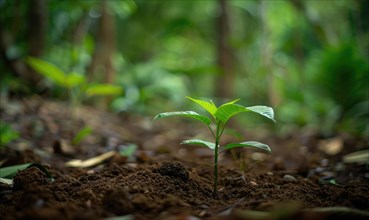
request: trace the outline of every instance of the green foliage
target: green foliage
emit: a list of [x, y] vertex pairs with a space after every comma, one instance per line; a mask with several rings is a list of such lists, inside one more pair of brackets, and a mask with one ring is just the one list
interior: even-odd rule
[[[276, 107], [281, 117], [280, 125], [294, 129], [306, 126], [318, 127], [321, 132], [358, 131], [369, 131], [366, 102], [369, 98], [363, 98], [363, 94], [367, 94], [368, 68], [368, 24], [367, 1], [226, 1], [229, 18], [230, 35], [228, 41], [234, 62], [234, 95], [254, 103], [264, 103], [269, 102]], [[136, 112], [148, 114], [184, 104], [182, 97], [187, 94], [213, 96], [218, 75], [214, 74], [218, 70], [217, 53], [217, 40], [221, 33], [215, 28], [219, 10], [219, 1], [156, 1], [127, 0], [123, 1], [107, 1], [108, 12], [114, 16], [113, 22], [116, 41], [115, 53], [112, 62], [116, 74], [117, 84], [124, 88], [124, 96], [118, 95], [112, 99], [112, 109], [117, 112]], [[93, 62], [95, 49], [104, 45], [101, 41], [98, 25], [102, 16], [102, 1], [79, 1], [44, 1], [45, 26], [41, 29], [46, 30], [40, 41], [40, 46], [44, 48], [40, 55], [47, 58], [50, 63], [33, 61], [36, 69], [50, 69], [47, 71], [37, 70], [53, 86], [51, 92], [54, 97], [81, 100], [95, 101], [96, 95], [121, 94], [120, 89], [108, 88], [96, 88], [95, 84], [90, 86], [86, 85], [86, 72]], [[4, 65], [0, 65], [0, 89], [8, 95], [24, 95], [34, 91], [45, 92], [39, 88], [32, 88], [43, 84], [27, 85], [27, 71], [23, 72], [21, 66], [23, 58], [30, 55], [33, 27], [28, 26], [33, 23], [29, 16], [32, 3], [28, 1], [2, 0], [0, 4], [2, 29], [4, 37]], [[250, 118], [248, 125], [252, 125], [254, 118]], [[62, 71], [50, 64], [55, 63]], [[319, 60], [315, 64], [310, 60]]]
[[224, 149], [227, 150], [239, 147], [254, 147], [260, 149], [261, 149], [270, 153], [271, 153], [271, 151], [268, 145], [259, 142], [253, 141], [245, 141], [247, 142], [235, 143], [231, 143], [224, 146]]
[[10, 125], [1, 120], [0, 121], [0, 148], [5, 146], [10, 142], [17, 139], [19, 137], [19, 133], [13, 130], [10, 126]]
[[128, 145], [123, 147], [119, 152], [121, 153], [119, 154], [128, 158], [128, 159], [132, 159], [134, 155], [137, 151], [138, 147], [136, 144], [128, 144]]
[[[273, 109], [271, 107], [263, 106], [254, 106], [246, 107], [235, 103], [239, 100], [239, 99], [226, 103], [218, 107], [211, 101], [209, 102], [192, 98], [188, 96], [187, 98], [201, 106], [204, 109], [210, 113], [213, 118], [213, 122], [215, 123], [216, 129], [212, 129], [210, 125], [211, 119], [206, 116], [203, 116], [195, 112], [191, 111], [185, 111], [169, 112], [158, 114], [154, 119], [159, 119], [174, 116], [183, 116], [192, 118], [201, 122], [205, 124], [209, 129], [214, 137], [215, 143], [197, 139], [187, 140], [184, 141], [180, 144], [192, 144], [204, 146], [209, 148], [214, 151], [214, 182], [213, 197], [217, 196], [218, 172], [218, 155], [223, 151], [219, 151], [220, 147], [220, 139], [222, 135], [226, 125], [230, 118], [234, 116], [239, 113], [246, 112], [250, 112], [254, 113], [259, 114], [275, 122]], [[227, 150], [239, 147], [250, 147], [260, 149], [270, 153], [271, 151], [268, 145], [259, 142], [253, 141], [246, 141], [248, 142], [232, 143], [228, 144], [224, 146], [224, 150]]]
[[204, 123], [208, 126], [210, 125], [211, 121], [211, 119], [205, 116], [203, 116], [193, 111], [179, 111], [177, 112], [168, 112], [162, 113], [156, 116], [155, 119], [158, 119], [173, 116], [184, 116], [192, 118], [202, 122], [203, 123]]
[[193, 139], [191, 140], [186, 140], [181, 142], [181, 144], [186, 144], [201, 145], [209, 148], [213, 150], [215, 149], [215, 144], [211, 142], [201, 140], [197, 139]]
[[119, 112], [125, 112], [148, 113], [152, 111], [157, 112], [159, 108], [161, 111], [167, 108], [171, 105], [179, 103], [183, 101], [183, 96], [189, 93], [186, 84], [186, 77], [180, 73], [175, 74], [164, 69], [159, 65], [154, 62], [147, 62], [143, 64], [137, 64], [133, 66], [126, 66], [122, 62], [125, 74], [118, 78], [118, 82], [117, 83], [123, 86], [125, 95], [118, 97], [113, 101], [112, 106], [113, 110]]
[[0, 177], [3, 178], [13, 178], [16, 174], [18, 171], [26, 169], [32, 165], [32, 163], [27, 163], [25, 164], [17, 165], [6, 167], [0, 168]]
[[[304, 86], [299, 83], [288, 85], [285, 90], [285, 96], [286, 102], [277, 109], [286, 125], [294, 126], [292, 130], [298, 126], [308, 126], [315, 127], [324, 135], [331, 135], [337, 132], [344, 131], [358, 135], [369, 136], [369, 120], [368, 109], [369, 95], [368, 90], [369, 74], [369, 63], [365, 56], [360, 53], [357, 47], [348, 42], [326, 47], [312, 54], [313, 56], [307, 60], [305, 74], [306, 76]], [[303, 86], [305, 92], [300, 92]]]
[[85, 138], [93, 132], [92, 128], [88, 126], [86, 126], [82, 128], [75, 136], [72, 141], [72, 144], [77, 145]]
[[[72, 90], [77, 93], [76, 97], [79, 98], [82, 96], [86, 96], [88, 97], [102, 95], [119, 95], [123, 92], [121, 87], [109, 84], [103, 84], [87, 83], [86, 77], [81, 74], [73, 72], [67, 74], [59, 68], [52, 64], [46, 61], [37, 58], [31, 57], [27, 57], [26, 61], [32, 68], [44, 77], [49, 80], [56, 85], [60, 87], [68, 90], [72, 95]], [[73, 99], [73, 97], [70, 98]]]
[[84, 78], [82, 77], [77, 77], [77, 75], [73, 73], [74, 74], [66, 74], [60, 69], [54, 65], [50, 63], [40, 59], [32, 57], [27, 57], [26, 61], [34, 70], [43, 76], [57, 85], [68, 89], [79, 85], [83, 82]]
[[198, 104], [203, 108], [210, 113], [211, 117], [212, 115], [214, 119], [215, 119], [214, 115], [216, 114], [218, 109], [217, 108], [214, 103], [213, 103], [211, 99], [210, 102], [205, 101], [201, 100], [194, 99], [190, 97], [186, 97], [189, 99], [194, 102]]
[[122, 88], [120, 87], [109, 84], [92, 84], [87, 87], [85, 92], [87, 96], [106, 95], [118, 95], [122, 93]]
[[315, 82], [320, 85], [319, 90], [333, 99], [335, 103], [342, 107], [343, 112], [347, 112], [349, 110], [356, 104], [369, 99], [368, 87], [369, 77], [369, 63], [366, 57], [360, 55], [356, 49], [350, 44], [344, 44], [324, 50], [320, 57], [320, 61], [317, 65], [318, 68], [315, 73]]
[[274, 121], [274, 113], [272, 109], [272, 108], [265, 106], [258, 106], [244, 107], [244, 106], [232, 103], [226, 103], [218, 108], [217, 112], [215, 113], [215, 117], [217, 118], [225, 124], [226, 124], [229, 119], [235, 115], [239, 113], [246, 112], [253, 112], [261, 115], [270, 119]]

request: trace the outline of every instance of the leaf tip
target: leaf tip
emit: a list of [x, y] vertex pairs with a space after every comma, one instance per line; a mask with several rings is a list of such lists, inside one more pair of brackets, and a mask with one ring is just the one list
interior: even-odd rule
[[156, 115], [153, 119], [153, 120], [157, 120], [161, 118], [162, 117], [161, 114]]

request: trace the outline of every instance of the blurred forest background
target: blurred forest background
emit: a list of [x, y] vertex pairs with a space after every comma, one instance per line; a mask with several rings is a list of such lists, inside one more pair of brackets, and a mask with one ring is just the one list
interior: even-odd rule
[[[74, 0], [0, 0], [0, 46], [1, 60], [0, 71], [1, 101], [37, 95], [46, 99], [66, 101], [74, 105], [87, 104], [117, 113], [140, 114], [151, 117], [163, 111], [190, 110], [194, 108], [184, 96], [213, 100], [217, 104], [240, 97], [243, 105], [269, 105], [275, 109], [278, 126], [273, 127], [283, 135], [299, 129], [315, 129], [327, 136], [342, 132], [369, 137], [369, 1], [365, 0], [129, 0], [112, 1]], [[242, 116], [239, 121], [250, 120], [249, 116]], [[250, 119], [254, 122], [264, 122], [258, 119]]]

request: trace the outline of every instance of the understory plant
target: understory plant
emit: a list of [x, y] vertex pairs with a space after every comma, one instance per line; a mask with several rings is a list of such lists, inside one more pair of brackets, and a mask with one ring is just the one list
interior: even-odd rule
[[252, 106], [246, 107], [236, 103], [239, 99], [226, 103], [218, 107], [210, 100], [210, 102], [187, 97], [190, 100], [196, 103], [209, 112], [212, 117], [212, 119], [206, 116], [198, 114], [197, 112], [191, 111], [180, 111], [160, 113], [153, 120], [174, 116], [183, 116], [195, 119], [203, 123], [208, 127], [214, 138], [214, 142], [210, 142], [198, 139], [185, 140], [180, 144], [191, 144], [204, 146], [210, 148], [214, 153], [214, 174], [213, 197], [217, 197], [218, 175], [218, 157], [223, 151], [239, 147], [250, 147], [260, 149], [269, 153], [272, 151], [268, 145], [254, 141], [248, 141], [236, 143], [230, 143], [223, 146], [220, 145], [220, 140], [229, 119], [239, 113], [246, 112], [256, 113], [269, 119], [275, 122], [273, 108], [266, 106]]
[[84, 99], [95, 96], [121, 95], [123, 91], [121, 87], [116, 85], [105, 83], [104, 84], [98, 83], [89, 83], [85, 74], [74, 72], [64, 72], [63, 70], [49, 62], [35, 57], [27, 57], [26, 62], [37, 72], [55, 85], [61, 88], [67, 92], [69, 101], [73, 107], [77, 107]]

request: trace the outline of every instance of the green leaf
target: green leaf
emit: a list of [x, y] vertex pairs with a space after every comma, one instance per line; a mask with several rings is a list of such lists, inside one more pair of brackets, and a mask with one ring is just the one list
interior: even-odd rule
[[78, 144], [87, 136], [91, 134], [93, 130], [92, 129], [91, 127], [87, 126], [86, 126], [82, 128], [75, 136], [72, 141], [73, 146], [74, 145]]
[[223, 124], [227, 124], [225, 123], [233, 116], [239, 113], [248, 111], [245, 107], [240, 105], [231, 103], [227, 103], [219, 107], [215, 115]]
[[132, 158], [137, 151], [138, 148], [136, 144], [127, 144], [129, 145], [125, 146], [124, 147], [120, 152], [119, 151], [120, 155], [130, 158]]
[[85, 82], [86, 79], [85, 76], [82, 75], [78, 73], [73, 72], [69, 73], [66, 77], [65, 82], [65, 86], [69, 88], [75, 87], [80, 85]]
[[13, 130], [10, 125], [1, 120], [0, 121], [0, 148], [7, 145], [11, 141], [16, 139], [19, 138], [19, 134], [18, 132]]
[[156, 116], [155, 116], [154, 120], [155, 120], [172, 116], [182, 116], [189, 117], [195, 119], [204, 123], [208, 126], [209, 126], [211, 122], [210, 118], [201, 115], [193, 111], [178, 111], [174, 112], [169, 112], [161, 113]]
[[250, 106], [245, 108], [251, 111], [259, 114], [265, 117], [270, 119], [275, 122], [276, 122], [274, 118], [274, 112], [272, 108], [267, 106]]
[[367, 150], [362, 150], [351, 153], [344, 156], [343, 157], [343, 162], [346, 163], [350, 163], [369, 164], [369, 149], [365, 149]]
[[224, 149], [227, 150], [239, 147], [252, 147], [260, 149], [268, 152], [271, 153], [271, 150], [269, 146], [265, 144], [259, 142], [253, 141], [245, 141], [247, 142], [235, 143], [231, 143], [224, 146]]
[[181, 142], [181, 144], [189, 144], [198, 145], [205, 146], [211, 149], [215, 149], [215, 144], [211, 142], [205, 141], [198, 139], [193, 139], [191, 140], [186, 140]]
[[28, 163], [24, 164], [11, 166], [0, 168], [0, 177], [3, 178], [10, 178], [14, 177], [16, 173], [20, 170], [23, 170], [28, 168], [32, 163]]
[[16, 174], [18, 171], [27, 169], [27, 168], [35, 166], [36, 167], [46, 174], [49, 179], [53, 179], [53, 178], [46, 168], [40, 164], [36, 163], [25, 163], [27, 164], [23, 164], [11, 166], [0, 168], [0, 178], [13, 178]]
[[329, 180], [329, 183], [336, 186], [340, 186], [341, 185], [337, 183], [336, 179], [333, 179]]
[[217, 108], [213, 102], [212, 101], [210, 102], [205, 101], [192, 98], [187, 96], [186, 98], [187, 98], [196, 103], [206, 110], [215, 118], [215, 114], [217, 110]]
[[224, 105], [233, 104], [239, 101], [241, 99], [237, 99], [223, 104]]
[[98, 84], [94, 85], [90, 85], [86, 90], [86, 94], [89, 96], [102, 95], [118, 95], [122, 94], [123, 90], [122, 87], [114, 85], [108, 84]]
[[233, 116], [239, 113], [244, 112], [251, 112], [259, 114], [272, 120], [275, 122], [274, 116], [274, 112], [272, 108], [267, 106], [255, 106], [245, 107], [238, 104], [228, 103], [219, 107], [217, 112], [216, 113], [216, 117], [224, 124]]
[[54, 65], [46, 61], [37, 58], [31, 57], [27, 57], [26, 60], [27, 64], [28, 64], [37, 72], [48, 79], [60, 86], [67, 87], [66, 80], [66, 74], [60, 69]]

